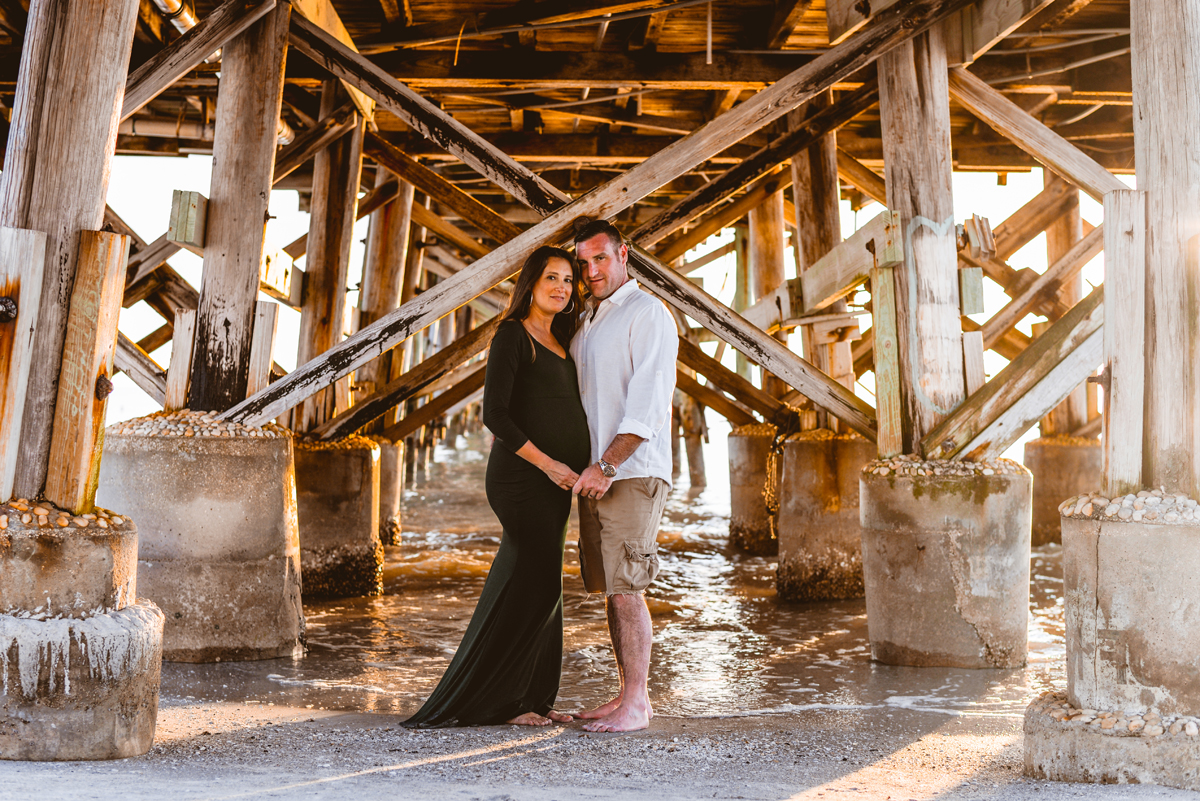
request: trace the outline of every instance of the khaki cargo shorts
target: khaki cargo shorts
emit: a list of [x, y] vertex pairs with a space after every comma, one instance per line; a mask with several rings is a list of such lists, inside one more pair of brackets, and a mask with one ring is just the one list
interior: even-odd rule
[[641, 593], [658, 575], [657, 532], [668, 494], [668, 483], [655, 477], [637, 477], [614, 481], [607, 493], [599, 500], [579, 498], [580, 535], [579, 546], [582, 576], [588, 593], [603, 592], [608, 595]]

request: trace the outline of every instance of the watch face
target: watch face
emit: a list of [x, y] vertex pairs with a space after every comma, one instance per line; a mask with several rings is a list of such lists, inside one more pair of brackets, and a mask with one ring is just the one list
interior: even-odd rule
[[607, 462], [601, 461], [599, 465], [604, 476], [612, 479], [616, 473], [616, 468]]

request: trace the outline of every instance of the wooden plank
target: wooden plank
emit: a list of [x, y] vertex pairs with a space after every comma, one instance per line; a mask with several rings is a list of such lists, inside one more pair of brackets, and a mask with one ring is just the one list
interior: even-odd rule
[[205, 227], [207, 214], [207, 198], [197, 191], [173, 190], [169, 224], [167, 234], [167, 240], [203, 257]]
[[986, 375], [984, 365], [984, 343], [982, 331], [963, 332], [964, 372], [966, 396], [969, 397], [986, 383]]
[[120, 309], [129, 243], [128, 237], [100, 231], [80, 231], [78, 257], [64, 344], [45, 489], [45, 499], [77, 515], [93, 511], [103, 440], [104, 417], [117, 337], [117, 320]]
[[998, 458], [1027, 431], [1065, 399], [1075, 387], [1092, 373], [1103, 360], [1103, 331], [1096, 331], [1081, 344], [1068, 354], [1043, 378], [1035, 384], [976, 436], [965, 448], [966, 458], [974, 460]]
[[298, 309], [302, 307], [304, 298], [305, 272], [295, 265], [291, 257], [284, 250], [265, 254], [260, 269], [259, 290], [292, 308]]
[[[271, 419], [386, 350], [506, 277], [530, 248], [548, 240], [562, 240], [578, 216], [611, 217], [661, 185], [780, 116], [791, 107], [824, 90], [955, 10], [960, 1], [912, 0], [896, 13], [884, 13], [859, 33], [738, 106], [609, 183], [550, 214], [545, 220], [478, 261], [471, 273], [459, 273], [329, 351], [222, 416], [243, 422]], [[291, 41], [337, 75], [357, 75], [387, 109], [421, 125], [417, 129], [496, 181], [519, 169], [519, 165], [501, 158], [468, 130], [442, 124], [443, 114], [393, 80], [374, 65], [349, 52], [323, 34], [299, 24]], [[688, 286], [678, 286], [667, 267], [656, 264], [648, 270], [638, 270], [645, 278], [654, 275], [655, 290], [671, 297], [675, 305], [691, 293], [686, 303], [705, 310], [702, 317], [720, 325], [732, 344], [767, 362], [764, 366], [824, 406], [861, 433], [873, 437], [871, 408], [839, 384], [834, 390], [779, 343], [768, 345], [750, 325], [729, 311], [679, 276], [673, 276]], [[504, 180], [505, 188], [537, 210], [539, 197], [556, 208], [563, 201], [549, 184], [545, 196], [521, 193], [534, 182]], [[658, 260], [634, 248], [638, 262]]]
[[845, 151], [839, 148], [837, 154], [838, 175], [871, 199], [882, 205], [887, 205], [885, 180], [864, 164]]
[[[897, 4], [898, 0], [877, 0], [864, 4], [856, 0], [826, 0], [826, 12], [828, 39], [830, 45], [835, 45], [844, 41], [851, 35], [857, 32], [868, 22], [868, 18]], [[863, 14], [864, 9], [867, 13]]]
[[768, 293], [743, 310], [741, 314], [748, 322], [768, 333], [773, 333], [781, 329], [786, 322], [794, 320], [801, 315], [803, 307], [800, 278], [786, 280], [783, 285]]
[[[357, 52], [356, 45], [330, 0], [289, 0], [297, 11], [308, 21], [317, 26], [350, 50]], [[344, 84], [357, 110], [369, 121], [373, 119], [374, 104], [372, 100], [350, 84]], [[300, 19], [295, 15], [292, 19]]]
[[963, 48], [961, 63], [971, 63], [989, 51], [1052, 2], [1052, 0], [979, 0], [962, 14], [961, 25]]
[[903, 438], [900, 387], [900, 359], [897, 329], [894, 267], [879, 267], [871, 270], [872, 323], [876, 405], [878, 432], [878, 454], [880, 458], [890, 458], [903, 452]]
[[0, 503], [11, 499], [16, 472], [23, 410], [32, 359], [32, 345], [40, 305], [47, 237], [44, 232], [0, 227], [0, 297], [12, 302], [0, 310], [0, 428]]
[[[423, 262], [424, 269], [440, 278], [448, 278], [468, 268], [467, 264], [439, 246], [427, 244], [422, 249], [424, 256]], [[474, 307], [489, 314], [493, 314], [506, 308], [511, 296], [504, 284], [497, 286], [477, 296], [470, 304]]]
[[456, 385], [406, 416], [397, 423], [385, 429], [383, 436], [395, 442], [405, 438], [443, 415], [452, 407], [484, 386], [486, 371], [486, 361], [481, 361]]
[[269, 386], [273, 362], [273, 357], [277, 328], [278, 304], [268, 301], [257, 301], [251, 352], [247, 394], [251, 395]]
[[361, 429], [408, 399], [416, 396], [432, 383], [480, 353], [489, 346], [500, 321], [497, 317], [472, 330], [432, 357], [423, 361], [331, 420], [313, 430], [312, 435], [325, 441], [343, 438]]
[[1111, 297], [1105, 305], [1104, 351], [1105, 405], [1103, 416], [1103, 442], [1104, 452], [1103, 491], [1113, 497], [1143, 490], [1143, 434], [1146, 386], [1145, 381], [1145, 304], [1147, 259], [1145, 192], [1127, 189], [1107, 194], [1104, 204], [1105, 283], [1111, 290]]
[[956, 67], [950, 70], [949, 79], [950, 94], [959, 104], [1042, 163], [1102, 203], [1106, 192], [1128, 188], [1125, 184], [1079, 149], [1033, 117], [1003, 95], [964, 69]]
[[292, 143], [279, 152], [272, 174], [272, 184], [278, 183], [291, 173], [312, 159], [342, 137], [358, 127], [359, 120], [351, 103], [347, 102], [321, 117], [316, 125], [298, 135]]
[[284, 2], [223, 48], [206, 239], [188, 407], [197, 411], [226, 409], [244, 399], [269, 199], [275, 165], [277, 124], [281, 105], [288, 23], [292, 6]]
[[700, 346], [682, 335], [679, 339], [678, 354], [679, 362], [707, 379], [712, 387], [730, 395], [740, 403], [763, 416], [764, 420], [782, 422], [779, 416], [791, 413], [786, 405], [727, 368], [714, 358], [705, 353]]
[[412, 208], [412, 221], [428, 229], [437, 235], [447, 243], [472, 256], [480, 258], [490, 253], [491, 249], [471, 237], [463, 231], [425, 207], [418, 204]]
[[1054, 292], [1067, 281], [1079, 273], [1082, 268], [1104, 249], [1104, 226], [1100, 225], [1073, 247], [1059, 261], [1052, 265], [1020, 294], [983, 325], [984, 346], [990, 348], [1004, 333], [1013, 328], [1031, 311], [1039, 298]]
[[731, 203], [719, 206], [713, 212], [686, 231], [673, 239], [664, 242], [656, 250], [656, 255], [661, 261], [669, 263], [682, 256], [689, 250], [705, 241], [711, 236], [732, 225], [748, 215], [751, 210], [761, 204], [767, 197], [790, 186], [792, 177], [788, 169], [764, 176], [753, 183], [744, 194]]
[[896, 213], [886, 209], [805, 270], [800, 276], [803, 304], [800, 315], [809, 315], [822, 311], [846, 296], [868, 279], [872, 266], [892, 267], [903, 263], [902, 233], [899, 229], [900, 219]]
[[119, 331], [114, 356], [114, 365], [115, 371], [125, 372], [134, 384], [161, 406], [165, 401], [167, 377], [165, 371], [146, 351]]
[[710, 387], [702, 385], [693, 377], [681, 369], [677, 369], [676, 384], [677, 388], [703, 405], [714, 410], [726, 418], [733, 426], [745, 425], [757, 422], [755, 418], [721, 393]]
[[275, 7], [276, 0], [265, 0], [249, 5], [243, 0], [228, 0], [198, 22], [196, 26], [146, 61], [130, 74], [126, 83], [120, 120], [128, 119], [181, 78]]
[[173, 329], [173, 324], [168, 321], [136, 342], [138, 348], [150, 355], [151, 354], [172, 340]]
[[841, 102], [827, 108], [797, 124], [795, 128], [757, 151], [749, 158], [739, 163], [680, 200], [631, 233], [629, 238], [648, 248], [658, 244], [688, 223], [722, 203], [737, 191], [768, 174], [798, 151], [809, 147], [831, 132], [844, 125], [876, 103], [878, 98], [878, 88], [872, 82], [842, 98]]
[[812, 4], [812, 0], [779, 0], [765, 31], [765, 48], [770, 49], [780, 49], [784, 47], [801, 19]]
[[985, 312], [983, 282], [983, 270], [979, 267], [960, 267], [958, 272], [959, 282], [960, 312], [964, 315], [979, 314]]
[[175, 316], [171, 359], [168, 366], [163, 404], [164, 411], [175, 411], [187, 407], [188, 387], [194, 350], [196, 314], [194, 310], [178, 311]]
[[710, 251], [704, 255], [683, 264], [680, 268], [680, 273], [687, 274], [693, 272], [733, 252], [735, 245], [733, 241], [721, 246]]
[[486, 235], [498, 242], [506, 242], [521, 233], [519, 228], [427, 167], [417, 162], [376, 134], [368, 133], [364, 142], [364, 154], [429, 196], [434, 201], [455, 212]]
[[[921, 443], [922, 452], [929, 458], [958, 458], [975, 459], [999, 441], [990, 435], [981, 439], [981, 435], [1062, 363], [1068, 362], [1068, 357], [1102, 328], [1104, 320], [1103, 288], [1098, 288], [1077, 305], [1000, 372], [969, 398], [927, 435]], [[1097, 351], [1097, 361], [1072, 383], [1061, 387], [1061, 394], [1028, 423], [1034, 423], [1060, 401], [1099, 364], [1101, 357]], [[1037, 397], [1038, 404], [1043, 402], [1052, 388], [1049, 384]], [[1087, 361], [1084, 357], [1091, 353], [1085, 350], [1072, 369]], [[1005, 434], [1012, 432], [1011, 418], [1006, 418]], [[1069, 369], [1056, 375], [1067, 375]]]
[[[164, 234], [131, 256], [128, 268], [131, 274], [127, 278], [127, 286], [132, 287], [156, 269], [165, 264], [167, 260], [181, 250], [181, 246], [168, 239], [168, 234]], [[125, 306], [132, 305], [126, 302]]]

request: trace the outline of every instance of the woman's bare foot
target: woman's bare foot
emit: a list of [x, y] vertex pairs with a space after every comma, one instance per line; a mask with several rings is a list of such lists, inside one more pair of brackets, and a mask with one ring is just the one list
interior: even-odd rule
[[566, 723], [571, 722], [575, 719], [571, 715], [550, 710], [547, 715], [550, 720], [559, 723]]
[[547, 726], [552, 722], [551, 718], [545, 717], [533, 712], [527, 712], [505, 722], [513, 725], [536, 726]]

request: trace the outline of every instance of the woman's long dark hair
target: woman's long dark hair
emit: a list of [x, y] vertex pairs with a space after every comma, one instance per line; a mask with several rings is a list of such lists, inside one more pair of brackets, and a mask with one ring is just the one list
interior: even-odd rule
[[577, 329], [580, 315], [583, 309], [583, 301], [580, 291], [581, 274], [579, 265], [568, 251], [554, 246], [541, 246], [534, 250], [526, 260], [519, 274], [508, 305], [502, 314], [502, 320], [514, 319], [520, 321], [527, 317], [531, 309], [533, 287], [542, 276], [551, 258], [561, 258], [571, 265], [573, 277], [571, 299], [563, 311], [555, 315], [551, 325], [551, 331], [564, 345], [572, 339]]

